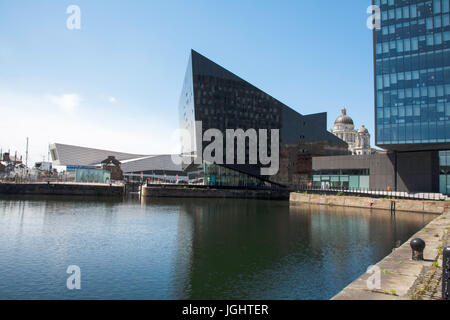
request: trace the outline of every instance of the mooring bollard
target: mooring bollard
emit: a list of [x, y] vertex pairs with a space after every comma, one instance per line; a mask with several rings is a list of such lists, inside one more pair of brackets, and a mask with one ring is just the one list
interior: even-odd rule
[[412, 249], [412, 259], [416, 261], [419, 261], [424, 259], [423, 256], [423, 252], [426, 246], [425, 241], [419, 238], [414, 238], [416, 239], [411, 240], [410, 245]]
[[447, 246], [443, 251], [443, 261], [442, 280], [442, 300], [450, 300], [450, 246]]

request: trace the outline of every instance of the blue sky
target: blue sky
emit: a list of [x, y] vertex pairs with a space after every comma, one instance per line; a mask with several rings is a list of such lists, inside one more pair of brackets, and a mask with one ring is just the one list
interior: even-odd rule
[[[370, 0], [324, 1], [295, 0], [291, 1], [248, 1], [244, 0], [162, 1], [114, 1], [0, 0], [0, 118], [1, 124], [0, 147], [24, 154], [26, 137], [30, 136], [30, 150], [32, 161], [42, 160], [48, 143], [58, 142], [130, 152], [151, 154], [175, 152], [170, 136], [178, 125], [178, 102], [191, 47], [301, 113], [328, 112], [328, 130], [345, 104], [357, 127], [364, 123], [374, 136], [372, 34], [366, 25]], [[81, 8], [81, 30], [70, 30], [66, 27], [67, 7], [74, 4]]]

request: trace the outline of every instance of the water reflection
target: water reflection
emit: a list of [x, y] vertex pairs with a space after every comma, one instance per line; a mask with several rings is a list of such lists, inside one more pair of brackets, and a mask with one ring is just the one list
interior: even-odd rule
[[[0, 298], [10, 298], [145, 299], [328, 299], [365, 271], [367, 266], [380, 260], [393, 249], [398, 241], [402, 243], [434, 217], [427, 214], [399, 213], [394, 217], [385, 211], [307, 205], [294, 207], [285, 202], [229, 199], [106, 199], [50, 197], [0, 197], [0, 294]], [[65, 289], [66, 269], [69, 264], [80, 264], [83, 276], [82, 290], [75, 292]]]

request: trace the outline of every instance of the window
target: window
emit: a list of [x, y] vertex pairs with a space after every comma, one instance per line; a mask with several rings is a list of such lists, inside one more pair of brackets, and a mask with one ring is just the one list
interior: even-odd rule
[[399, 53], [403, 52], [403, 40], [397, 40], [397, 52]]
[[408, 17], [409, 19], [409, 8], [410, 7], [407, 6], [403, 7], [403, 18], [407, 19]]
[[433, 28], [433, 18], [427, 18], [426, 21], [426, 29], [428, 30], [432, 30]]
[[434, 18], [434, 27], [436, 28], [440, 28], [441, 26], [441, 16], [437, 16], [435, 17]]
[[434, 34], [434, 41], [435, 45], [439, 45], [442, 44], [442, 35], [441, 33], [438, 33]]
[[442, 12], [444, 13], [448, 13], [449, 11], [449, 0], [442, 0]]
[[418, 50], [418, 38], [415, 38], [411, 39], [411, 49], [414, 51]]
[[450, 24], [450, 17], [447, 13], [446, 15], [443, 15], [442, 18], [442, 24], [445, 28], [445, 26], [449, 26]]
[[416, 18], [417, 16], [417, 6], [415, 5], [411, 5], [410, 8], [411, 18]]
[[441, 0], [434, 0], [433, 3], [433, 13], [436, 14], [440, 13], [441, 11]]

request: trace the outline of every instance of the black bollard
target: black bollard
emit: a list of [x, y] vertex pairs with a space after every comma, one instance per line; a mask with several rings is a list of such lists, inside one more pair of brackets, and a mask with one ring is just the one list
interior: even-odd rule
[[442, 280], [442, 300], [450, 300], [450, 246], [447, 246], [443, 251], [443, 261]]
[[423, 256], [423, 252], [426, 246], [425, 241], [419, 238], [414, 238], [416, 239], [411, 240], [410, 245], [412, 249], [412, 259], [416, 261], [419, 261], [424, 259]]

